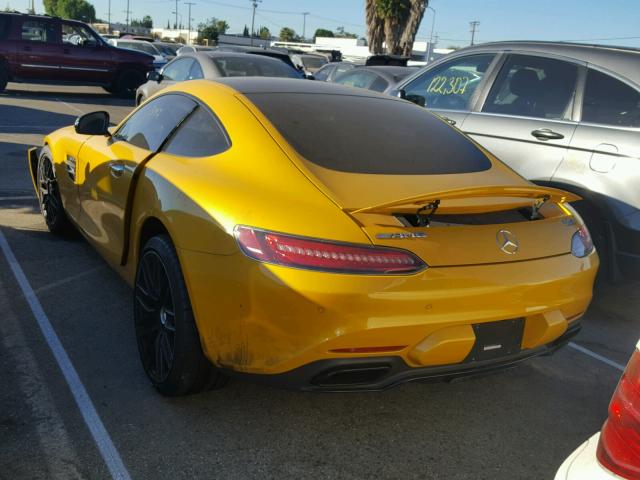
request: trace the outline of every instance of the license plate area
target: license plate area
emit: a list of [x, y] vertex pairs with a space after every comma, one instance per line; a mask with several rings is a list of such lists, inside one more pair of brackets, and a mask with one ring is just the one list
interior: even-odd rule
[[524, 318], [498, 321], [472, 325], [476, 338], [475, 343], [466, 361], [482, 361], [495, 359], [516, 354], [521, 351], [521, 345], [524, 329]]

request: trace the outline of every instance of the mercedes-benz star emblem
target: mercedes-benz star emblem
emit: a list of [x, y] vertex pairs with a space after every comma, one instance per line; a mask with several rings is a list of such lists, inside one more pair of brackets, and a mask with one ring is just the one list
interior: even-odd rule
[[509, 255], [516, 254], [519, 248], [519, 244], [516, 236], [511, 232], [507, 230], [503, 229], [497, 233], [496, 239], [501, 251]]

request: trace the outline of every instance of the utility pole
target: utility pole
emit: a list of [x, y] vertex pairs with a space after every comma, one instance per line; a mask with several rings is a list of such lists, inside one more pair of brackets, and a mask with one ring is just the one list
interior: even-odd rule
[[471, 21], [470, 23], [471, 41], [471, 45], [474, 45], [475, 35], [477, 27], [481, 24], [480, 23], [479, 21]]
[[436, 15], [436, 10], [429, 6], [426, 8], [432, 10], [433, 14], [429, 42], [427, 57], [427, 63], [431, 62], [431, 58], [433, 51], [433, 39], [435, 23]]
[[187, 44], [191, 44], [191, 9], [192, 5], [196, 5], [195, 3], [191, 2], [185, 2], [188, 6], [188, 23]]
[[109, 0], [108, 3], [108, 33], [111, 34], [111, 0]]
[[251, 0], [253, 7], [252, 15], [251, 30], [251, 39], [250, 43], [252, 47], [254, 43], [254, 27], [256, 10], [259, 2], [263, 1], [261, 0]]
[[306, 16], [310, 14], [310, 12], [304, 12], [302, 13], [303, 17], [303, 27], [302, 34], [303, 42], [306, 38]]
[[129, 32], [129, 16], [131, 12], [130, 9], [130, 0], [127, 0], [127, 8], [125, 12], [126, 14], [126, 28], [128, 34]]
[[175, 15], [175, 25], [177, 29], [178, 27], [178, 0], [176, 0]]

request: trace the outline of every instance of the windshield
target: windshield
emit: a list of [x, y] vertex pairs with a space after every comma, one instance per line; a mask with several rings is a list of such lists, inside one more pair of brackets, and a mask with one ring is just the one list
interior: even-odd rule
[[323, 57], [309, 56], [301, 56], [301, 59], [304, 66], [310, 68], [319, 68], [329, 62]]
[[246, 95], [267, 117], [296, 151], [307, 160], [324, 168], [351, 173], [422, 175], [465, 173], [482, 171], [491, 168], [491, 162], [473, 143], [425, 109], [400, 100], [347, 95], [283, 93], [255, 93]]

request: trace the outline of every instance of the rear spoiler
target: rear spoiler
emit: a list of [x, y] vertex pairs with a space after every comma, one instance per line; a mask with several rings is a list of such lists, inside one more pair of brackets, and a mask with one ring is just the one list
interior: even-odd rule
[[503, 186], [495, 185], [491, 186], [467, 187], [422, 194], [378, 205], [350, 210], [346, 210], [350, 213], [378, 213], [387, 214], [397, 212], [403, 207], [407, 209], [416, 209], [446, 200], [481, 198], [512, 198], [533, 199], [538, 206], [550, 200], [556, 203], [572, 202], [582, 199], [578, 195], [558, 189], [533, 185], [511, 186]]

